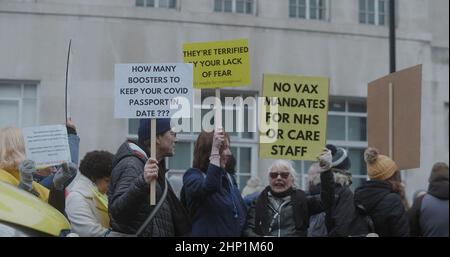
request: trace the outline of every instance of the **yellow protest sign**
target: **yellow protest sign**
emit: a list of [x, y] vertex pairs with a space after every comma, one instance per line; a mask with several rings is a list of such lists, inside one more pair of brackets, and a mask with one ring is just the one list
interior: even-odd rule
[[193, 63], [194, 67], [194, 88], [215, 88], [235, 86], [243, 86], [251, 84], [250, 71], [250, 60], [249, 55], [248, 40], [244, 39], [240, 40], [223, 41], [211, 42], [187, 43], [183, 44], [183, 55], [185, 63]]
[[[287, 75], [264, 74], [263, 79], [263, 87], [264, 105], [261, 122], [270, 123], [277, 123], [279, 127], [261, 130], [260, 139], [260, 158], [266, 158], [300, 160], [316, 160], [317, 155], [319, 154], [326, 143], [326, 136], [328, 105], [329, 85], [329, 79], [324, 77], [291, 76]], [[278, 106], [278, 110], [274, 112], [272, 106]], [[262, 123], [260, 128], [265, 127]]]

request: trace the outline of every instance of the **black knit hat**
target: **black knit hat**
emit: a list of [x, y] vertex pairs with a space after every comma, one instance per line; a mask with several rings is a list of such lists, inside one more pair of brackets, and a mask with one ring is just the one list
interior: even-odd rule
[[330, 150], [332, 155], [332, 167], [338, 169], [345, 170], [349, 170], [351, 167], [351, 163], [346, 150], [340, 147], [337, 147], [331, 144], [326, 144], [326, 148]]

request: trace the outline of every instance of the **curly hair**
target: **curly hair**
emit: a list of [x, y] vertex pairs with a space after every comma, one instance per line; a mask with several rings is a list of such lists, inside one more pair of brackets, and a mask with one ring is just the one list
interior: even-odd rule
[[80, 164], [79, 170], [84, 176], [88, 177], [91, 181], [95, 182], [96, 180], [111, 176], [113, 165], [113, 159], [114, 155], [107, 151], [91, 151], [86, 154]]

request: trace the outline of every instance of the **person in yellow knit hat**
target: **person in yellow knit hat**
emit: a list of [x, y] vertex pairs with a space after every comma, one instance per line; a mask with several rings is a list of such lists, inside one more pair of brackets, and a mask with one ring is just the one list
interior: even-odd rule
[[355, 205], [362, 205], [373, 220], [375, 231], [380, 237], [393, 236], [409, 236], [410, 232], [409, 223], [407, 215], [408, 204], [406, 200], [404, 187], [402, 183], [399, 170], [395, 162], [387, 156], [380, 154], [376, 148], [369, 147], [364, 154], [364, 159], [367, 165], [367, 173], [370, 180], [363, 183], [360, 187], [355, 190]]

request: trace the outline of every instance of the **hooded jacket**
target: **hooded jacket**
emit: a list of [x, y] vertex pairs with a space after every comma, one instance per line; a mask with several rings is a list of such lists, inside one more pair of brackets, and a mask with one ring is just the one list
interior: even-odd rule
[[410, 232], [409, 225], [409, 221], [403, 204], [401, 200], [400, 195], [394, 192], [391, 185], [385, 181], [374, 180], [370, 181], [365, 181], [360, 187], [355, 190], [355, 204], [357, 205], [361, 204], [372, 219], [374, 224], [375, 232], [382, 237], [392, 237], [409, 236]]
[[411, 233], [412, 236], [441, 237], [449, 237], [449, 186], [448, 169], [447, 174], [443, 176], [430, 175], [430, 183], [426, 194], [416, 199], [408, 213], [410, 219]]
[[[144, 167], [148, 157], [143, 149], [133, 142], [125, 142], [120, 147], [114, 158], [108, 194], [110, 222], [112, 230], [118, 232], [128, 234], [135, 234], [148, 217], [155, 206], [150, 206], [149, 186], [145, 181], [143, 175]], [[151, 236], [166, 237], [187, 235], [190, 231], [190, 226], [189, 219], [184, 209], [176, 197], [170, 185], [168, 184], [168, 192], [167, 197], [153, 219], [145, 228], [143, 232], [140, 236]], [[160, 161], [158, 177], [156, 185], [156, 202], [160, 201], [163, 191], [166, 170], [164, 161]]]

